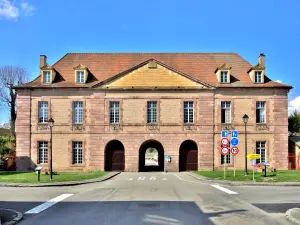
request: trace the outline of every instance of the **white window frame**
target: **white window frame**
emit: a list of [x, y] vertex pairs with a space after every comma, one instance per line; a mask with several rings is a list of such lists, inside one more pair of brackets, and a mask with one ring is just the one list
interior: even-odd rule
[[51, 83], [51, 72], [49, 71], [43, 71], [43, 83]]
[[148, 101], [147, 104], [147, 123], [150, 124], [157, 123], [157, 101]]
[[73, 104], [73, 118], [72, 120], [73, 124], [83, 124], [83, 116], [84, 118], [83, 111], [83, 102], [81, 101], [74, 101]]
[[38, 103], [38, 123], [48, 123], [49, 111], [49, 105], [47, 101], [41, 101], [39, 102]]
[[262, 83], [262, 71], [255, 71], [255, 83]]
[[79, 83], [84, 83], [85, 73], [84, 71], [76, 71], [76, 82]]
[[72, 144], [72, 164], [74, 165], [79, 164], [83, 164], [84, 161], [83, 156], [83, 142], [81, 141], [73, 141]]
[[110, 106], [110, 124], [120, 124], [120, 102], [118, 101], [111, 101], [109, 102]]
[[[184, 123], [187, 124], [194, 124], [194, 101], [184, 101]], [[191, 112], [192, 110], [192, 114], [191, 116]]]
[[47, 164], [48, 162], [48, 142], [46, 141], [39, 141], [38, 144], [38, 155], [37, 160], [38, 160], [37, 164]]
[[[227, 124], [225, 123], [231, 123], [231, 101], [222, 101], [221, 104], [221, 123]], [[224, 108], [225, 112], [225, 116], [224, 114], [225, 121], [223, 123], [222, 120], [222, 112]], [[227, 111], [227, 115], [226, 113]]]
[[220, 74], [221, 78], [221, 83], [228, 83], [228, 71], [221, 71], [221, 76]]
[[[256, 123], [266, 123], [266, 102], [264, 101], [257, 101], [256, 104], [256, 111], [259, 110], [259, 117], [260, 118], [256, 118]], [[256, 112], [256, 117], [257, 117], [257, 113]]]
[[[256, 141], [256, 154], [259, 154], [260, 155], [260, 159], [257, 159], [256, 162], [259, 163], [267, 162], [267, 150], [266, 141]], [[263, 162], [262, 157], [264, 154], [264, 160]], [[262, 152], [262, 151], [264, 151], [263, 155]]]

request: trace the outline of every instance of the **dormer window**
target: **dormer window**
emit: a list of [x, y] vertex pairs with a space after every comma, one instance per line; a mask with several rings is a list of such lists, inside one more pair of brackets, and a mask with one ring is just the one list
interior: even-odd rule
[[76, 82], [79, 83], [85, 83], [85, 78], [84, 71], [76, 71], [77, 75], [76, 78]]
[[221, 83], [228, 83], [228, 72], [226, 71], [221, 71]]
[[43, 71], [43, 83], [51, 83], [51, 72], [49, 71]]
[[262, 72], [260, 71], [255, 71], [255, 83], [262, 83]]

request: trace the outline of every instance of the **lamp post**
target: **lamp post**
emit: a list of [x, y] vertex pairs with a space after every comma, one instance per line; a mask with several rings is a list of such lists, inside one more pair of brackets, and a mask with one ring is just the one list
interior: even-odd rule
[[243, 121], [245, 125], [245, 176], [249, 175], [248, 174], [247, 167], [247, 123], [249, 118], [247, 114], [246, 113], [243, 117]]
[[50, 180], [51, 182], [53, 177], [52, 176], [52, 129], [54, 125], [54, 121], [51, 117], [48, 122], [49, 123], [50, 131]]

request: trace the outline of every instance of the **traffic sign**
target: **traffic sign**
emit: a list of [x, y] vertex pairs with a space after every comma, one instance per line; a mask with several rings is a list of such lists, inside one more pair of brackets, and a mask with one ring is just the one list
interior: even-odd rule
[[229, 139], [227, 138], [223, 138], [222, 137], [221, 142], [222, 147], [227, 147], [229, 143]]
[[267, 162], [263, 162], [263, 164], [262, 162], [263, 166], [269, 166], [271, 165]]
[[256, 159], [252, 159], [251, 162], [252, 166], [256, 166]]
[[231, 153], [234, 155], [236, 155], [240, 152], [239, 151], [238, 147], [232, 147], [231, 149]]
[[238, 138], [234, 137], [231, 139], [231, 145], [233, 146], [237, 146], [239, 142]]
[[222, 130], [221, 134], [222, 138], [227, 138], [228, 136], [228, 131], [226, 130]]
[[236, 130], [232, 130], [232, 131], [231, 135], [233, 139], [234, 137], [237, 138], [238, 138], [238, 131]]
[[247, 157], [249, 159], [259, 159], [260, 158], [260, 154], [248, 154]]
[[229, 149], [226, 147], [222, 148], [221, 149], [221, 154], [223, 155], [227, 155], [229, 153]]

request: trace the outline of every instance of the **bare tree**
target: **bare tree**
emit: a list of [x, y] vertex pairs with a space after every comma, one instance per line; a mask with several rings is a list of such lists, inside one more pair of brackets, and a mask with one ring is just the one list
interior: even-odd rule
[[13, 87], [24, 83], [28, 81], [29, 79], [29, 75], [25, 68], [10, 66], [5, 66], [0, 68], [0, 102], [7, 106], [9, 108], [10, 112], [10, 127], [12, 135], [15, 137], [15, 123], [17, 115], [16, 108], [16, 92], [13, 88]]

